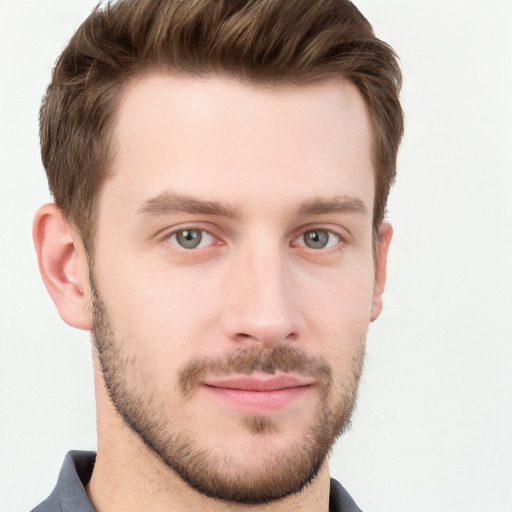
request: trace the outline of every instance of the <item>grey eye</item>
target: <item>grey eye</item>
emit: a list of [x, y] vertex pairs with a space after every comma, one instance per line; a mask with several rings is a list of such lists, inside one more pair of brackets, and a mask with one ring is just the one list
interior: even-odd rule
[[196, 249], [213, 243], [213, 236], [204, 230], [196, 229], [182, 229], [172, 234], [169, 239], [170, 242], [184, 249]]
[[331, 247], [335, 245], [340, 242], [339, 236], [332, 232], [327, 230], [321, 229], [315, 229], [306, 231], [301, 237], [303, 242], [298, 245], [303, 245], [311, 249], [323, 249]]

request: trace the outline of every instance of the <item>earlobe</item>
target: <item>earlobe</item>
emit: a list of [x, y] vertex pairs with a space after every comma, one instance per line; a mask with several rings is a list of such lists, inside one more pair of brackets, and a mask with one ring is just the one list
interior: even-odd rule
[[393, 233], [393, 229], [390, 223], [384, 222], [381, 227], [378, 238], [377, 244], [375, 250], [375, 281], [373, 295], [373, 300], [371, 314], [371, 321], [376, 320], [382, 311], [383, 304], [382, 297], [384, 292], [386, 280], [387, 256]]
[[46, 204], [39, 209], [35, 216], [33, 226], [33, 237], [38, 259], [39, 269], [45, 285], [56, 306], [61, 317], [67, 324], [80, 329], [91, 330], [91, 323], [89, 309], [89, 290], [87, 257], [79, 236], [72, 232], [61, 211], [55, 204]]

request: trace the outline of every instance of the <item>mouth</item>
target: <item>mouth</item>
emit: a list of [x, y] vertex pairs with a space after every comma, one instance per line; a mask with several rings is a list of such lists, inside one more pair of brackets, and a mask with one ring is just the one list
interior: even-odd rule
[[219, 379], [207, 379], [201, 383], [201, 388], [213, 398], [220, 401], [232, 409], [248, 414], [269, 414], [288, 408], [314, 389], [315, 381], [310, 378], [287, 375], [258, 375], [254, 374], [249, 376], [235, 376]]

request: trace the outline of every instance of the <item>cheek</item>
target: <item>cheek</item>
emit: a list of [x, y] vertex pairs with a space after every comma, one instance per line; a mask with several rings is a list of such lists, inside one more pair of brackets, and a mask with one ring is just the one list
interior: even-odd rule
[[366, 335], [370, 321], [373, 296], [373, 274], [371, 270], [361, 268], [353, 269], [349, 272], [333, 272], [329, 279], [323, 280], [323, 286], [310, 288], [310, 293], [303, 296], [303, 310], [306, 317], [306, 324], [310, 330], [306, 338], [311, 351], [321, 351], [327, 358], [332, 367], [336, 383], [335, 388], [347, 385], [354, 386], [357, 382], [365, 347]]
[[175, 269], [163, 268], [159, 265], [148, 265], [131, 266], [130, 271], [124, 270], [121, 265], [111, 271], [102, 282], [101, 294], [108, 305], [108, 309], [117, 332], [122, 332], [137, 353], [147, 353], [150, 346], [152, 354], [172, 354], [174, 361], [186, 361], [188, 356], [194, 353], [205, 328], [211, 329], [215, 319], [219, 317], [215, 308], [219, 302], [211, 290], [219, 287], [210, 276], [198, 276], [179, 268]]
[[332, 269], [319, 275], [304, 277], [300, 286], [301, 302], [308, 304], [304, 309], [306, 315], [310, 315], [311, 319], [316, 318], [322, 321], [327, 328], [329, 326], [342, 332], [349, 332], [359, 325], [367, 326], [370, 320], [374, 283], [373, 266], [369, 264], [365, 266], [354, 266], [343, 269]]

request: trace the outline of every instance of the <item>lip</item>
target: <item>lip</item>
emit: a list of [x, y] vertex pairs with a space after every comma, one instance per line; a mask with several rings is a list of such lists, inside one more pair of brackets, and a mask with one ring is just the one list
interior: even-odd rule
[[289, 407], [314, 388], [315, 380], [289, 375], [264, 375], [258, 376], [254, 375], [248, 376], [234, 376], [222, 379], [210, 379], [201, 383], [201, 387], [210, 395], [237, 411], [250, 414], [263, 414], [274, 413]]

